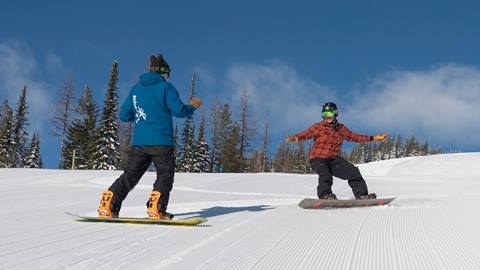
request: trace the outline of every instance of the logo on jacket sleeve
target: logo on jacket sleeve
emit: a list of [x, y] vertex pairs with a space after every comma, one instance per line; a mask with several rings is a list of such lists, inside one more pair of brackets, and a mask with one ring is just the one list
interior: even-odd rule
[[137, 103], [137, 99], [136, 95], [133, 95], [133, 103], [135, 111], [135, 119], [136, 117], [135, 123], [138, 123], [140, 119], [141, 120], [145, 120], [147, 119], [147, 115], [144, 110], [144, 109], [140, 107]]

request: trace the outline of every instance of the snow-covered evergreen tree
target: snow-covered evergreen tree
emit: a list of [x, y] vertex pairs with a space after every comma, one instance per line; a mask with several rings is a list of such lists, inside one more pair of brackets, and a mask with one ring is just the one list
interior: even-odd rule
[[179, 172], [193, 172], [194, 165], [195, 161], [195, 149], [194, 126], [193, 117], [189, 117], [185, 120], [182, 131], [180, 135], [180, 141], [178, 150], [179, 160], [177, 164]]
[[[193, 172], [196, 160], [195, 151], [195, 127], [194, 123], [193, 116], [191, 116], [186, 118], [180, 138], [180, 142], [178, 150], [179, 159], [177, 165], [177, 170], [180, 172]], [[192, 78], [191, 84], [189, 92], [189, 99], [195, 96], [195, 73], [193, 73]]]
[[42, 166], [42, 161], [40, 153], [40, 145], [39, 132], [35, 131], [31, 140], [31, 144], [29, 149], [28, 149], [24, 166], [26, 168], [41, 168]]
[[[78, 164], [74, 164], [79, 160], [79, 151], [80, 139], [82, 136], [82, 129], [79, 121], [76, 118], [68, 127], [66, 132], [65, 139], [65, 143], [62, 152], [63, 159], [60, 167], [64, 169], [74, 169], [78, 168]], [[81, 159], [79, 163], [84, 163]]]
[[407, 139], [405, 143], [404, 152], [406, 157], [414, 156], [418, 156], [419, 154], [419, 144], [417, 140], [414, 136], [413, 136], [408, 139]]
[[0, 168], [10, 168], [15, 166], [13, 158], [14, 141], [13, 132], [13, 109], [9, 106], [8, 101], [5, 100], [3, 104], [1, 109], [2, 115], [0, 125]]
[[101, 170], [116, 170], [120, 159], [119, 148], [119, 134], [118, 111], [118, 96], [117, 92], [118, 70], [118, 62], [114, 61], [112, 65], [111, 73], [101, 118], [101, 123], [97, 130], [96, 143], [96, 151], [94, 155], [95, 158], [93, 168]]
[[307, 170], [305, 165], [305, 161], [306, 157], [304, 143], [305, 142], [301, 141], [299, 142], [298, 142], [294, 151], [294, 156], [293, 173], [301, 174], [305, 174]]
[[28, 124], [28, 120], [27, 116], [28, 112], [28, 109], [26, 101], [26, 91], [28, 87], [24, 86], [19, 99], [17, 108], [15, 112], [15, 117], [13, 131], [13, 139], [14, 143], [12, 151], [13, 162], [14, 166], [22, 166], [25, 160], [26, 146], [27, 138], [28, 134], [25, 129]]
[[270, 143], [269, 122], [269, 113], [267, 110], [265, 113], [264, 124], [263, 128], [264, 128], [262, 139], [262, 144], [260, 153], [261, 157], [261, 172], [267, 172], [271, 170], [270, 157], [269, 159], [268, 147]]
[[429, 152], [429, 147], [428, 142], [423, 142], [425, 143], [420, 144], [419, 149], [419, 155], [427, 155], [431, 154]]
[[202, 115], [198, 133], [198, 139], [196, 143], [195, 150], [195, 161], [193, 171], [196, 172], [209, 172], [210, 170], [210, 162], [211, 158], [210, 155], [209, 146], [205, 138], [205, 115]]
[[295, 151], [293, 150], [292, 149], [290, 145], [283, 142], [277, 147], [277, 149], [273, 157], [272, 164], [272, 171], [276, 172], [280, 172], [291, 173], [293, 172], [295, 156]]
[[220, 134], [221, 112], [222, 114], [220, 100], [216, 97], [212, 104], [213, 104], [212, 109], [210, 115], [210, 119], [211, 141], [210, 145], [211, 149], [210, 153], [211, 159], [210, 163], [211, 169], [210, 167], [210, 172], [219, 172], [220, 170], [219, 162], [220, 150]]
[[77, 116], [67, 129], [65, 146], [63, 152], [64, 158], [62, 164], [62, 168], [68, 169], [72, 168], [73, 159], [75, 155], [75, 169], [93, 169], [96, 161], [95, 152], [97, 148], [96, 141], [97, 136], [96, 129], [98, 110], [97, 106], [93, 98], [91, 89], [87, 86], [86, 86], [77, 106], [76, 111]]
[[390, 150], [389, 157], [390, 159], [395, 158], [399, 158], [401, 153], [401, 146], [402, 148], [401, 141], [401, 137], [398, 135], [392, 137], [392, 142]]

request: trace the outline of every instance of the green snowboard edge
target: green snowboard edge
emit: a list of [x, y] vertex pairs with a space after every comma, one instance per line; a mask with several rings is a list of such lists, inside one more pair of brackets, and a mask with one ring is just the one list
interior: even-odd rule
[[66, 212], [66, 214], [72, 216], [76, 218], [75, 220], [79, 222], [108, 223], [116, 223], [139, 224], [152, 224], [165, 225], [188, 226], [195, 226], [209, 221], [205, 218], [201, 217], [194, 217], [185, 219], [173, 220], [151, 220], [147, 218], [122, 217], [118, 218], [102, 218], [96, 217], [82, 216], [77, 214]]

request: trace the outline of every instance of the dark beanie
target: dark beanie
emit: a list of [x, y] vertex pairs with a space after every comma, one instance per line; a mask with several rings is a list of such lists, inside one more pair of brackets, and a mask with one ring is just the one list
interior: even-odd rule
[[159, 72], [157, 73], [163, 74], [167, 74], [169, 75], [171, 70], [168, 64], [161, 54], [157, 54], [155, 55], [150, 55], [150, 62], [149, 67], [150, 71]]

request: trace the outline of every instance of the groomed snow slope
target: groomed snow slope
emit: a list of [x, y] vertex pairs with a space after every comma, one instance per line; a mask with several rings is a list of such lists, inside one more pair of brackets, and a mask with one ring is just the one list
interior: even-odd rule
[[[0, 169], [0, 269], [253, 269], [463, 269], [480, 270], [480, 153], [465, 153], [400, 159], [359, 165], [370, 190], [382, 196], [397, 196], [391, 206], [329, 210], [303, 210], [296, 205], [303, 197], [316, 197], [316, 175], [260, 174], [177, 174], [169, 210], [181, 218], [200, 215], [209, 219], [204, 227], [180, 227], [145, 225], [78, 223], [64, 213], [68, 211], [95, 216], [101, 191], [108, 187], [121, 172], [40, 170], [24, 169]], [[156, 174], [148, 172], [125, 201], [121, 214], [125, 216], [144, 216], [146, 200]], [[348, 198], [352, 196], [346, 181], [335, 180], [334, 191], [340, 197]]]

